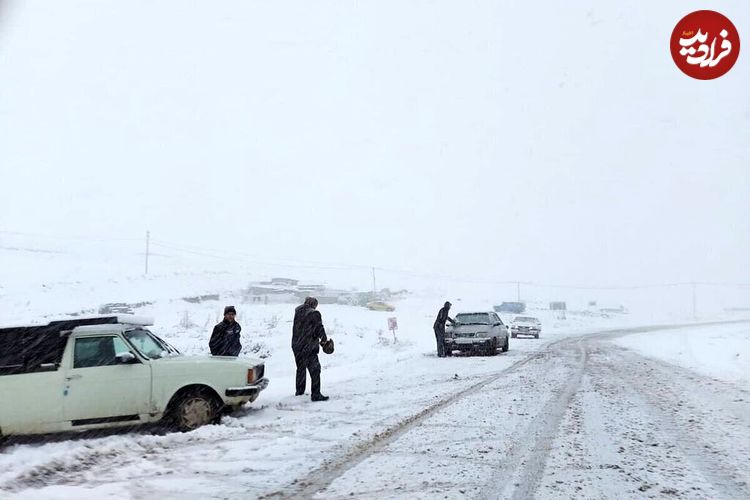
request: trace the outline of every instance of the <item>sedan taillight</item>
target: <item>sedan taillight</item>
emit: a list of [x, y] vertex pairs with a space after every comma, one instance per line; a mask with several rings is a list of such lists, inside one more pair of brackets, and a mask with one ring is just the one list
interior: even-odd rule
[[254, 369], [250, 368], [247, 373], [247, 382], [248, 384], [252, 384], [255, 380], [255, 374]]

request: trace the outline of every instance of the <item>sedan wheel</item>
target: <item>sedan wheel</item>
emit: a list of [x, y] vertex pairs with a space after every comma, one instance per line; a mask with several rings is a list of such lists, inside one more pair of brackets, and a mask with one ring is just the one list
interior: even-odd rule
[[497, 338], [493, 338], [493, 339], [487, 351], [487, 355], [493, 356], [497, 354], [498, 344]]

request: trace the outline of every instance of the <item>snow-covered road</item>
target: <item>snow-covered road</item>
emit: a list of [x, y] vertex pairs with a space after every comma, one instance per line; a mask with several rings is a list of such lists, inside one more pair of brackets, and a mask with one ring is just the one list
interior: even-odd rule
[[570, 338], [558, 341], [452, 398], [449, 404], [439, 404], [354, 455], [322, 468], [290, 490], [279, 491], [279, 497], [317, 496], [321, 498], [584, 498], [750, 498], [750, 394], [747, 390], [642, 356], [608, 342], [632, 330]]
[[[648, 330], [639, 328], [584, 335], [562, 336], [549, 342], [516, 342], [511, 352], [493, 357], [405, 358], [340, 381], [335, 387], [335, 398], [324, 404], [312, 404], [307, 397], [281, 396], [271, 406], [253, 406], [215, 426], [209, 426], [188, 434], [116, 433], [108, 436], [47, 443], [17, 444], [0, 455], [0, 494], [14, 498], [118, 497], [163, 498], [599, 498], [750, 498], [750, 393], [746, 387], [716, 379], [622, 348], [616, 340]], [[715, 325], [714, 330], [737, 328]]]

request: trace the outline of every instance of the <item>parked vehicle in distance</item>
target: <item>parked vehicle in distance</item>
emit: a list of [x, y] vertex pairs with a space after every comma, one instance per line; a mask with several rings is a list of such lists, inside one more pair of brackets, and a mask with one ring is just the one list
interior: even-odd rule
[[395, 311], [395, 307], [391, 305], [381, 301], [375, 301], [367, 303], [366, 307], [371, 310], [378, 311], [385, 311], [390, 312]]
[[526, 311], [526, 304], [522, 302], [502, 302], [502, 304], [498, 306], [492, 306], [495, 312], [509, 313], [520, 314]]
[[541, 322], [537, 318], [529, 316], [516, 316], [511, 323], [511, 334], [512, 338], [516, 338], [519, 336], [532, 336], [538, 339], [541, 332]]
[[150, 319], [127, 315], [114, 315], [52, 322], [46, 325], [0, 329], [0, 436], [98, 429], [163, 421], [180, 430], [187, 431], [219, 420], [223, 410], [232, 410], [255, 400], [268, 384], [262, 362], [244, 358], [211, 356], [187, 357], [144, 327], [154, 324]]
[[451, 352], [455, 350], [481, 352], [492, 355], [496, 354], [498, 348], [505, 353], [509, 348], [509, 333], [507, 327], [495, 312], [469, 312], [465, 313], [458, 313], [455, 317], [456, 325], [447, 325], [445, 343], [446, 352]]

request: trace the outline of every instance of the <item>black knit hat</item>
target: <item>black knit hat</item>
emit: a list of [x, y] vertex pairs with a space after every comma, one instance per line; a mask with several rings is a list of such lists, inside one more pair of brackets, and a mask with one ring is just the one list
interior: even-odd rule
[[335, 348], [334, 346], [334, 342], [332, 338], [328, 338], [325, 342], [323, 342], [320, 344], [324, 353], [328, 354], [332, 354], [333, 353]]
[[225, 315], [230, 312], [236, 314], [236, 310], [235, 307], [230, 305], [231, 306], [226, 306], [224, 309], [224, 315]]

